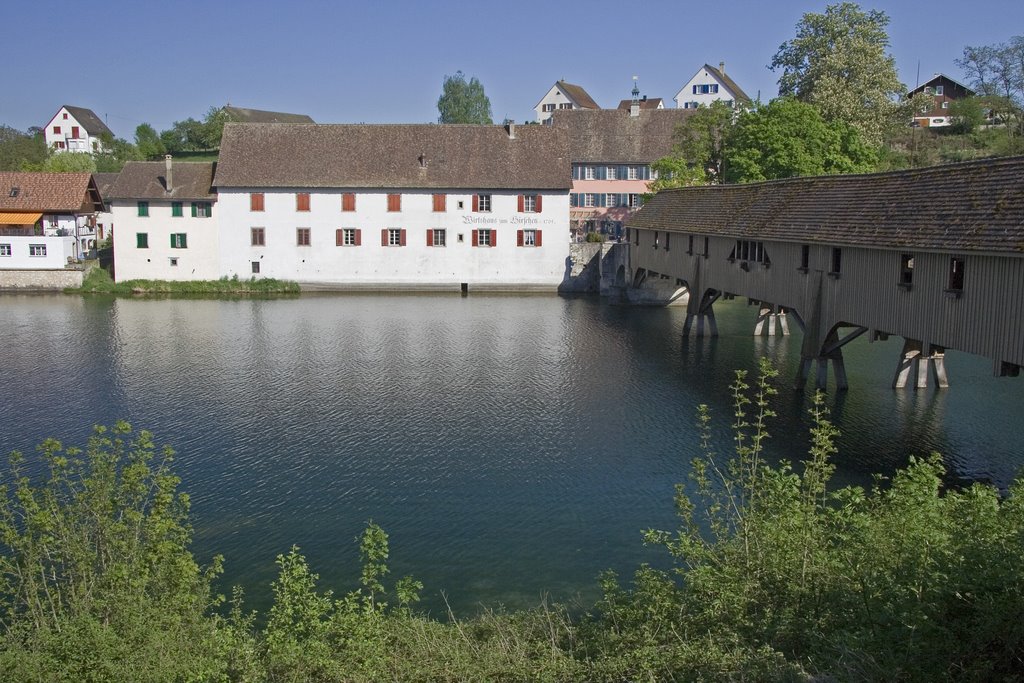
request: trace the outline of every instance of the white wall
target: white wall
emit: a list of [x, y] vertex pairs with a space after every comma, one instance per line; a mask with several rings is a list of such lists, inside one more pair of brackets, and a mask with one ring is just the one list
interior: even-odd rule
[[[0, 236], [0, 245], [10, 245], [11, 256], [0, 255], [0, 269], [62, 269], [68, 264], [68, 258], [76, 258], [75, 237], [17, 236]], [[41, 245], [45, 247], [45, 256], [31, 256], [31, 245]]]
[[[735, 101], [736, 95], [720, 81], [706, 70], [702, 68], [693, 78], [684, 85], [674, 98], [677, 108], [683, 108], [685, 103], [696, 102], [700, 105], [707, 106], [716, 101], [721, 100], [726, 101], [730, 100]], [[693, 85], [711, 85], [716, 83], [719, 87], [717, 93], [699, 94], [693, 94]]]
[[[572, 102], [556, 85], [551, 88], [541, 101], [535, 108], [538, 123], [543, 123], [548, 122], [553, 112], [545, 112], [543, 108], [545, 104], [553, 104], [556, 111], [564, 104], [568, 104], [572, 105]], [[574, 105], [568, 108], [578, 108]]]
[[[264, 212], [250, 212], [250, 190], [220, 190], [217, 204], [222, 275], [252, 278], [252, 261], [260, 262], [260, 277], [271, 277], [301, 282], [344, 286], [457, 287], [461, 284], [554, 289], [563, 278], [569, 251], [568, 192], [542, 195], [542, 213], [518, 213], [518, 192], [493, 192], [491, 213], [473, 213], [471, 193], [447, 193], [446, 212], [433, 212], [432, 191], [402, 191], [401, 212], [387, 212], [387, 191], [357, 191], [355, 212], [341, 212], [342, 190], [312, 191], [309, 212], [296, 211], [296, 191], [264, 191]], [[542, 230], [542, 247], [517, 247], [517, 230], [525, 227]], [[406, 247], [381, 246], [382, 228], [406, 228]], [[497, 244], [491, 247], [472, 247], [472, 229], [485, 227], [496, 230]], [[336, 246], [336, 229], [354, 228], [361, 229], [362, 246]], [[427, 247], [426, 230], [436, 228], [447, 229], [445, 247]], [[265, 246], [251, 246], [251, 227], [265, 228]], [[311, 246], [297, 246], [298, 227], [311, 228]], [[115, 217], [118, 223], [115, 240], [125, 232], [124, 218]], [[118, 274], [120, 279], [120, 254], [118, 250]]]
[[[135, 279], [186, 280], [203, 280], [216, 279], [221, 276], [218, 246], [218, 203], [213, 201], [213, 216], [208, 218], [193, 218], [191, 214], [191, 201], [183, 201], [182, 217], [172, 217], [171, 201], [149, 200], [149, 217], [138, 217], [137, 202], [112, 202], [111, 215], [118, 228], [114, 231], [115, 275], [117, 282]], [[170, 237], [172, 233], [186, 233], [186, 248], [171, 248]], [[148, 248], [137, 248], [137, 233], [146, 233], [148, 237]], [[177, 259], [177, 265], [172, 265], [172, 259]]]
[[[68, 151], [85, 152], [102, 151], [103, 147], [102, 142], [97, 138], [91, 137], [82, 124], [72, 114], [62, 107], [53, 118], [47, 124], [44, 130], [44, 135], [46, 143], [49, 148], [54, 149], [56, 141], [63, 142], [65, 146], [59, 151]], [[73, 126], [79, 127], [79, 139], [71, 138]], [[54, 126], [60, 127], [60, 134], [54, 133]]]

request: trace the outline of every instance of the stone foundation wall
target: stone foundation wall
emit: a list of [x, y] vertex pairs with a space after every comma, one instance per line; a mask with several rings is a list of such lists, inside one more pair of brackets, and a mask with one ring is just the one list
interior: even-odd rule
[[570, 243], [569, 255], [566, 260], [566, 268], [562, 283], [558, 286], [558, 291], [564, 293], [596, 293], [600, 291], [601, 275], [601, 264], [599, 256], [602, 252], [602, 243]]
[[67, 288], [81, 288], [83, 281], [83, 271], [75, 269], [56, 269], [52, 270], [0, 270], [0, 290], [39, 291], [58, 291]]

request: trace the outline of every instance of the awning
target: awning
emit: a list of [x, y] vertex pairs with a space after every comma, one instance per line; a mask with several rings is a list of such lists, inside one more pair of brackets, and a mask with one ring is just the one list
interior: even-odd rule
[[33, 225], [39, 221], [43, 213], [13, 212], [0, 212], [0, 224], [13, 225]]

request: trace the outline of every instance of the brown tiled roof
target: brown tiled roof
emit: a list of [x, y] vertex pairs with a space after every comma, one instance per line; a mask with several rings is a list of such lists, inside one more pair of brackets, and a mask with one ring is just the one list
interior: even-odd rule
[[641, 110], [636, 117], [630, 116], [629, 110], [612, 109], [595, 111], [579, 110], [560, 110], [553, 112], [553, 128], [563, 128], [568, 131], [571, 161], [578, 163], [650, 163], [665, 156], [671, 151], [676, 127], [692, 114], [694, 110], [677, 109]]
[[103, 206], [90, 173], [0, 172], [0, 211], [24, 211], [74, 213], [89, 213], [100, 210]]
[[67, 110], [82, 126], [90, 135], [95, 137], [105, 133], [113, 137], [113, 133], [105, 123], [91, 110], [86, 108], [63, 105], [63, 108]]
[[109, 192], [120, 173], [94, 173], [93, 177], [100, 195], [104, 200], [108, 198]]
[[228, 105], [222, 108], [228, 116], [230, 121], [245, 123], [314, 123], [313, 119], [307, 115], [242, 108]]
[[750, 101], [749, 97], [739, 86], [735, 81], [724, 72], [706, 63], [703, 68], [711, 73], [715, 77], [723, 83], [732, 91], [737, 101]]
[[582, 86], [571, 84], [561, 80], [556, 82], [556, 86], [567, 96], [579, 106], [585, 109], [591, 109], [596, 110], [601, 108], [597, 104]]
[[661, 191], [627, 222], [631, 227], [793, 242], [812, 242], [884, 248], [911, 248], [949, 251], [1024, 252], [1024, 157], [1011, 157], [876, 174], [808, 177], [748, 184], [683, 188]]
[[173, 161], [172, 166], [172, 185], [170, 193], [166, 192], [166, 166], [164, 161], [134, 161], [126, 163], [110, 190], [108, 200], [140, 200], [156, 199], [179, 200], [203, 200], [216, 199], [216, 193], [211, 186], [216, 164], [211, 162], [183, 162]]
[[[641, 110], [652, 109], [658, 109], [659, 105], [663, 105], [663, 98], [651, 98], [649, 99], [643, 99], [639, 101], [640, 108]], [[632, 99], [621, 100], [617, 108], [621, 110], [630, 110], [632, 105]]]
[[421, 124], [381, 125], [332, 124], [228, 124], [224, 129], [215, 183], [218, 188], [228, 187], [367, 188], [568, 189], [572, 184], [566, 131], [546, 126], [515, 126], [513, 140], [502, 125]]

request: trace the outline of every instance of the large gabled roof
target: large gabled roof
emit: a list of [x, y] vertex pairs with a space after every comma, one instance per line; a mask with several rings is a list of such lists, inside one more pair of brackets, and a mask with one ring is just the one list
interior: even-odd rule
[[113, 133], [105, 123], [91, 110], [86, 108], [67, 105], [64, 104], [62, 108], [67, 110], [78, 122], [86, 131], [91, 136], [96, 137], [104, 133], [113, 137]]
[[726, 87], [731, 92], [738, 103], [751, 101], [750, 97], [744, 92], [736, 82], [721, 69], [713, 67], [708, 64], [704, 64], [682, 87], [675, 97], [677, 100], [683, 93], [687, 84], [693, 81], [702, 70], [706, 70], [713, 77]]
[[649, 164], [669, 154], [672, 148], [675, 129], [687, 118], [693, 114], [695, 110], [677, 109], [641, 109], [638, 116], [631, 116], [627, 109], [591, 110], [562, 110], [553, 112], [552, 127], [565, 129], [569, 137], [569, 154], [574, 163], [629, 163]]
[[[649, 98], [645, 97], [638, 101], [641, 110], [652, 109], [657, 109], [664, 106], [662, 98]], [[632, 106], [633, 100], [631, 99], [624, 99], [619, 102], [618, 109], [630, 110]]]
[[212, 186], [216, 163], [210, 162], [182, 162], [172, 161], [171, 192], [167, 192], [166, 171], [166, 161], [132, 161], [127, 162], [110, 189], [108, 200], [207, 200], [216, 199], [216, 193]]
[[91, 173], [0, 172], [0, 211], [11, 212], [76, 213], [90, 213], [102, 210], [103, 205]]
[[973, 96], [976, 94], [974, 90], [969, 87], [946, 75], [941, 73], [936, 73], [932, 78], [913, 89], [908, 92], [908, 96], [911, 96], [918, 92], [923, 92], [926, 87], [933, 87], [940, 81], [946, 81], [962, 88], [968, 93], [968, 96]]
[[723, 235], [749, 239], [889, 248], [959, 251], [1010, 252], [1024, 255], [1024, 157], [1010, 157], [883, 173], [809, 177], [745, 184], [682, 188], [661, 191], [627, 222], [631, 227], [699, 234]]
[[560, 91], [578, 107], [585, 109], [601, 109], [586, 90], [581, 86], [568, 83], [563, 80], [559, 80], [551, 87], [534, 108], [536, 109], [552, 90], [556, 89]]
[[566, 131], [548, 126], [516, 126], [513, 139], [504, 126], [495, 125], [427, 124], [230, 124], [225, 125], [215, 182], [217, 188], [315, 188], [568, 189], [572, 184]]
[[243, 108], [226, 105], [223, 109], [230, 121], [244, 123], [315, 123], [313, 119], [308, 115]]

